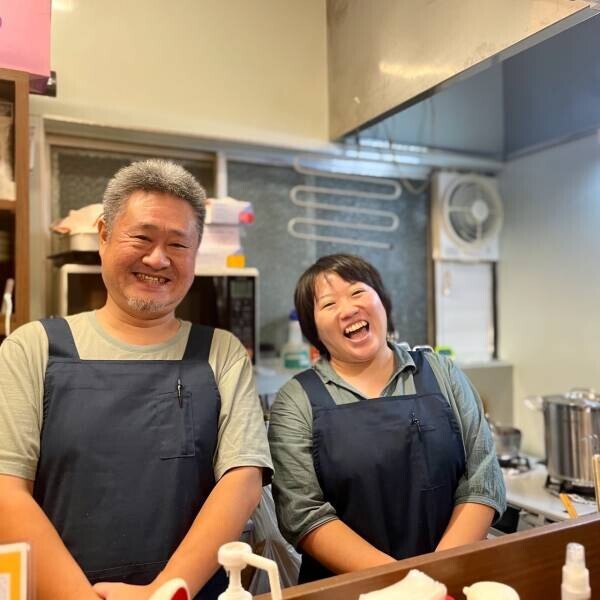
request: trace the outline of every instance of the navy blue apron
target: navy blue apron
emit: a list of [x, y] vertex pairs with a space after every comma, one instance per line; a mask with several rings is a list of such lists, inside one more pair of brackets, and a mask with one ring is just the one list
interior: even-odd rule
[[[444, 533], [454, 508], [454, 494], [459, 480], [465, 469], [465, 456], [459, 427], [451, 407], [441, 391], [433, 371], [421, 352], [410, 352], [417, 367], [413, 375], [416, 394], [368, 399], [348, 404], [336, 405], [320, 377], [311, 369], [296, 376], [310, 399], [313, 415], [313, 459], [316, 473], [326, 501], [332, 504], [339, 518], [354, 531], [375, 547], [397, 559], [405, 558], [433, 551]], [[334, 575], [305, 552], [302, 557], [299, 584]]]
[[[211, 328], [192, 325], [183, 360], [80, 360], [68, 323], [63, 319], [41, 320], [49, 338], [49, 357], [45, 375], [40, 456], [34, 487], [34, 497], [54, 525], [66, 546], [91, 582], [114, 581], [140, 585], [150, 583], [163, 568], [185, 535], [215, 484], [212, 460], [216, 450], [220, 399], [217, 386], [208, 361], [213, 332]], [[197, 595], [195, 599], [213, 600], [226, 588], [226, 576], [220, 569]]]

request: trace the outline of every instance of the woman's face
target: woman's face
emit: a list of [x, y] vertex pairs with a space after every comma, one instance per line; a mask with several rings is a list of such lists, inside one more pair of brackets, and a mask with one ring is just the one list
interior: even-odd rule
[[387, 317], [385, 309], [377, 292], [365, 283], [359, 282], [347, 282], [334, 272], [319, 275], [315, 284], [315, 295], [314, 318], [319, 337], [334, 361], [356, 363], [370, 361], [387, 348]]

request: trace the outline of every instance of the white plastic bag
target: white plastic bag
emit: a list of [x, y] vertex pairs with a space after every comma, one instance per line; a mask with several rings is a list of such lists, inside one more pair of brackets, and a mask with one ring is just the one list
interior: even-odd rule
[[[253, 524], [253, 529], [251, 537], [251, 545], [255, 553], [266, 558], [273, 560], [277, 563], [282, 587], [289, 587], [297, 584], [301, 561], [301, 557], [283, 537], [280, 532], [277, 523], [274, 502], [270, 486], [263, 487], [261, 499], [259, 505], [251, 517]], [[252, 576], [248, 589], [252, 595], [256, 595], [269, 592], [268, 574], [264, 571], [258, 569]]]

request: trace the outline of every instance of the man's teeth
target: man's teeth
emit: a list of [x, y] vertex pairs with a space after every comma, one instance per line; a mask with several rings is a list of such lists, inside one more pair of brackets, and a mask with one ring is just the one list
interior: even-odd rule
[[154, 283], [166, 283], [167, 281], [168, 280], [162, 277], [154, 276], [141, 273], [137, 273], [136, 275], [138, 279], [149, 282]]
[[347, 327], [344, 331], [345, 334], [349, 334], [363, 327], [367, 326], [367, 322], [363, 320], [355, 323]]

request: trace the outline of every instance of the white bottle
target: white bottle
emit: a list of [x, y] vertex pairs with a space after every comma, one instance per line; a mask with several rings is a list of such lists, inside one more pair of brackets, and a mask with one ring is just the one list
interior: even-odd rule
[[304, 369], [310, 367], [310, 352], [309, 345], [304, 342], [296, 310], [292, 310], [290, 313], [288, 327], [288, 340], [284, 345], [282, 349], [282, 359], [284, 368], [295, 369]]
[[229, 584], [227, 589], [218, 596], [218, 600], [252, 600], [252, 595], [241, 586], [241, 571], [249, 564], [260, 569], [266, 570], [268, 574], [272, 600], [281, 600], [281, 589], [277, 564], [273, 561], [252, 553], [250, 545], [242, 542], [231, 542], [221, 546], [218, 551], [218, 561], [223, 566], [229, 577]]
[[591, 597], [591, 589], [589, 583], [589, 572], [585, 564], [585, 549], [583, 545], [576, 543], [568, 543], [566, 549], [566, 559], [562, 571], [561, 600], [589, 600]]

